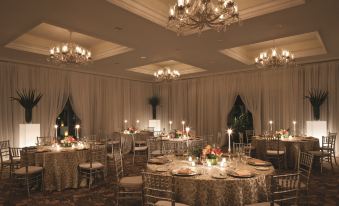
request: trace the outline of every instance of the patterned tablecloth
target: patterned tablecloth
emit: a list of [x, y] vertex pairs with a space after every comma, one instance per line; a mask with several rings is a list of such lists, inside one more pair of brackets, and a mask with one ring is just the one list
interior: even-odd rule
[[[201, 174], [199, 175], [186, 177], [176, 176], [175, 181], [176, 198], [179, 202], [191, 205], [200, 206], [225, 206], [230, 205], [234, 206], [254, 203], [262, 201], [267, 201], [269, 188], [269, 180], [268, 175], [273, 174], [274, 170], [270, 165], [267, 171], [260, 171], [255, 169], [256, 167], [248, 165], [246, 163], [235, 161], [231, 161], [227, 167], [214, 166], [210, 167], [199, 165], [193, 167]], [[147, 170], [155, 172], [160, 168], [167, 168], [169, 171], [159, 173], [167, 176], [172, 175], [171, 171], [176, 168], [183, 167], [189, 167], [190, 162], [183, 160], [179, 160], [171, 156], [172, 162], [163, 165], [147, 164]], [[250, 178], [238, 178], [227, 176], [226, 179], [215, 179], [212, 175], [216, 173], [224, 172], [235, 168], [248, 170], [255, 174], [255, 176]]]
[[[287, 138], [281, 139], [281, 143], [286, 147], [286, 159], [288, 168], [295, 168], [298, 159], [298, 155], [299, 151], [319, 150], [319, 139], [311, 137], [294, 137], [290, 138]], [[256, 157], [260, 159], [266, 160], [266, 151], [267, 151], [265, 139], [264, 137], [254, 136], [252, 139], [252, 144], [256, 149]]]
[[44, 166], [44, 189], [47, 191], [60, 191], [69, 188], [78, 188], [78, 164], [89, 161], [90, 156], [90, 152], [88, 149], [78, 150], [70, 148], [63, 148], [59, 151], [53, 150], [55, 149], [48, 147], [44, 148], [52, 150], [48, 152], [34, 152], [28, 153], [28, 161], [31, 165]]

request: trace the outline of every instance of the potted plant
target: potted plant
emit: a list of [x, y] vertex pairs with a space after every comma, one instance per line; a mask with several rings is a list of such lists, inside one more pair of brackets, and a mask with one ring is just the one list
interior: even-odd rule
[[309, 90], [309, 95], [304, 97], [309, 100], [312, 106], [313, 110], [314, 119], [317, 120], [321, 119], [320, 118], [320, 107], [324, 102], [327, 98], [328, 97], [328, 93], [329, 92], [318, 89], [313, 89]]
[[20, 103], [25, 110], [25, 119], [26, 123], [31, 123], [32, 121], [32, 110], [38, 103], [41, 99], [43, 95], [40, 93], [38, 93], [34, 90], [26, 90], [24, 89], [20, 91], [18, 89], [16, 92], [19, 97], [11, 97], [11, 99], [16, 101]]
[[249, 113], [247, 112], [243, 112], [245, 113], [241, 113], [238, 117], [236, 115], [234, 118], [232, 122], [232, 128], [235, 132], [235, 133], [239, 135], [239, 138], [242, 138], [244, 133], [245, 133], [245, 130], [249, 129], [250, 122], [249, 119]]
[[153, 119], [156, 119], [156, 107], [159, 105], [160, 101], [159, 97], [155, 96], [153, 96], [149, 98], [149, 103], [152, 107], [152, 115]]

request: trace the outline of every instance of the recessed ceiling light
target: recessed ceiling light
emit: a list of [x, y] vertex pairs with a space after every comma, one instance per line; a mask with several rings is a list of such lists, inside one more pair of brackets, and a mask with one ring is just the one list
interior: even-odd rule
[[140, 59], [146, 59], [148, 57], [144, 56], [140, 56]]

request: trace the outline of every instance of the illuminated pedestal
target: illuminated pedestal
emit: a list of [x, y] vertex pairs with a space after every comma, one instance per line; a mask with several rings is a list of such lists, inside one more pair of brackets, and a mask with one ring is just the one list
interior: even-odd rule
[[322, 144], [322, 136], [326, 136], [327, 134], [327, 122], [325, 121], [306, 121], [307, 132], [307, 136], [310, 136], [315, 137], [319, 139], [320, 147]]
[[160, 132], [161, 130], [160, 120], [149, 120], [149, 127], [153, 127], [154, 128], [154, 132]]
[[40, 136], [40, 124], [20, 124], [19, 127], [19, 147], [35, 146], [37, 141], [37, 137]]

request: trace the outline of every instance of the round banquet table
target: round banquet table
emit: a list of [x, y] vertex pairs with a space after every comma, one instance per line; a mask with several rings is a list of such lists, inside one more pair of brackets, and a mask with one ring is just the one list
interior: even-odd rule
[[78, 188], [78, 164], [89, 161], [90, 157], [90, 149], [81, 149], [81, 150], [69, 148], [60, 148], [60, 152], [55, 149], [49, 146], [44, 146], [35, 151], [30, 152], [27, 154], [29, 165], [44, 166], [44, 190], [49, 191], [60, 191], [69, 188]]
[[[297, 165], [299, 151], [304, 151], [319, 150], [319, 139], [312, 137], [290, 137], [288, 138], [282, 138], [281, 140], [281, 144], [286, 147], [286, 159], [288, 168], [296, 168], [296, 163]], [[253, 136], [252, 141], [252, 145], [256, 148], [256, 152], [257, 158], [265, 160], [267, 159], [266, 152], [267, 151], [265, 139], [264, 137], [257, 136]]]
[[[270, 165], [267, 171], [260, 171], [255, 169], [255, 167], [244, 163], [234, 161], [226, 167], [214, 166], [210, 167], [202, 165], [198, 165], [194, 167], [201, 174], [194, 176], [175, 176], [175, 181], [176, 201], [190, 205], [200, 206], [225, 206], [230, 205], [234, 206], [239, 205], [250, 204], [267, 200], [269, 192], [269, 180], [268, 176], [274, 173], [274, 168]], [[172, 175], [171, 171], [176, 168], [185, 167], [189, 167], [190, 163], [189, 161], [176, 159], [173, 155], [171, 156], [165, 156], [172, 162], [161, 165], [147, 163], [147, 170], [150, 172], [156, 172], [159, 167], [169, 169], [165, 172], [157, 172], [160, 174], [166, 176]], [[250, 170], [256, 176], [249, 178], [239, 178], [228, 176], [224, 179], [216, 179], [212, 177], [212, 174], [227, 170], [233, 168]]]

